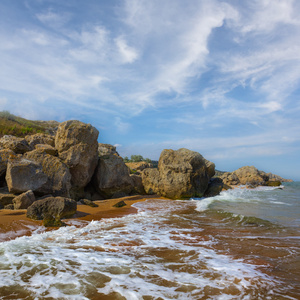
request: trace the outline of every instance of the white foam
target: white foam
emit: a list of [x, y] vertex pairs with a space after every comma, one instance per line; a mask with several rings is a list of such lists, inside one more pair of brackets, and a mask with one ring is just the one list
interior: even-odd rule
[[[188, 207], [194, 206], [194, 202], [149, 201], [135, 205], [141, 212], [121, 218], [90, 222], [87, 226], [80, 228], [73, 226], [64, 227], [56, 230], [19, 238], [13, 241], [0, 243], [0, 276], [5, 279], [0, 281], [0, 286], [12, 287], [16, 284], [31, 292], [33, 298], [39, 296], [67, 299], [88, 299], [87, 288], [89, 284], [93, 284], [98, 292], [107, 295], [115, 291], [127, 299], [142, 299], [142, 296], [149, 295], [155, 298], [161, 297], [165, 299], [194, 299], [200, 296], [206, 286], [222, 291], [227, 285], [234, 285], [240, 292], [236, 298], [225, 294], [214, 299], [241, 299], [247, 288], [262, 284], [272, 285], [270, 278], [256, 270], [254, 266], [218, 253], [210, 247], [211, 242], [196, 238], [201, 235], [202, 229], [191, 222], [189, 226], [179, 226], [189, 221], [176, 212]], [[90, 278], [90, 274], [95, 274], [96, 278], [109, 278], [99, 286]]]

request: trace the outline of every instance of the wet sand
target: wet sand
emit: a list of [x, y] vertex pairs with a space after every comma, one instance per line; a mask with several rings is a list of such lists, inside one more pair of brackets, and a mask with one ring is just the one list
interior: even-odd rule
[[[132, 204], [150, 199], [168, 199], [155, 195], [139, 195], [135, 196], [95, 201], [93, 202], [99, 206], [97, 207], [91, 207], [87, 205], [79, 204], [77, 206], [77, 213], [71, 218], [63, 220], [66, 222], [70, 220], [96, 221], [105, 218], [115, 218], [130, 214], [137, 213], [137, 209], [131, 206]], [[35, 230], [38, 230], [42, 225], [42, 221], [37, 221], [26, 218], [26, 210], [12, 210], [2, 209], [0, 212], [0, 242], [10, 240], [20, 236], [29, 235]], [[115, 207], [113, 206], [123, 200], [127, 206], [119, 207]], [[48, 231], [54, 228], [47, 228]]]

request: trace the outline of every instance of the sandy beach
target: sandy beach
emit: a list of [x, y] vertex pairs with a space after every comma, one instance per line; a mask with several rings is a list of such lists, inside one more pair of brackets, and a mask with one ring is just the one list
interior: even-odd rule
[[[73, 220], [95, 221], [105, 218], [110, 218], [121, 217], [128, 214], [132, 214], [137, 212], [136, 208], [132, 207], [132, 204], [150, 199], [168, 199], [155, 195], [139, 195], [135, 196], [95, 201], [93, 202], [99, 206], [97, 207], [92, 207], [78, 203], [77, 208], [77, 212], [72, 218], [64, 219], [64, 221]], [[30, 235], [34, 230], [38, 230], [42, 225], [42, 221], [38, 221], [32, 220], [26, 217], [26, 210], [12, 210], [2, 209], [0, 212], [0, 242], [10, 240], [23, 235]], [[114, 205], [123, 200], [127, 206], [119, 207], [114, 207]], [[47, 230], [57, 229], [55, 228], [47, 228]]]

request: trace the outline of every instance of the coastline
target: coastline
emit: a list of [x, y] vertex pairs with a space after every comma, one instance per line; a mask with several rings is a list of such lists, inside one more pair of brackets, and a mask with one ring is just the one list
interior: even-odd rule
[[[145, 201], [149, 199], [171, 200], [170, 199], [155, 195], [137, 195], [135, 196], [130, 196], [126, 197], [102, 200], [94, 201], [99, 207], [90, 207], [90, 206], [78, 203], [76, 213], [73, 217], [61, 220], [66, 222], [71, 221], [87, 221], [87, 222], [100, 220], [104, 218], [116, 218], [131, 214], [135, 214], [138, 210], [131, 206], [135, 203]], [[26, 209], [14, 210], [2, 209], [0, 212], [0, 242], [8, 241], [22, 236], [30, 236], [35, 230], [48, 231], [57, 229], [57, 227], [44, 227], [42, 224], [42, 220], [33, 220], [26, 217]], [[113, 206], [122, 200], [127, 204], [122, 207], [115, 207]]]

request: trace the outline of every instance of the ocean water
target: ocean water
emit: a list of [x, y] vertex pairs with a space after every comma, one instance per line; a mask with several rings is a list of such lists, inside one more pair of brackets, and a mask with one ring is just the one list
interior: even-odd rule
[[70, 226], [51, 231], [43, 231], [40, 227], [30, 236], [24, 236], [0, 243], [0, 299], [141, 299], [146, 300], [183, 299], [300, 299], [300, 183], [285, 183], [282, 189], [268, 188], [259, 188], [251, 190], [240, 188], [224, 192], [215, 197], [185, 201], [151, 200], [134, 204], [139, 213], [117, 218], [91, 222], [69, 221]]

